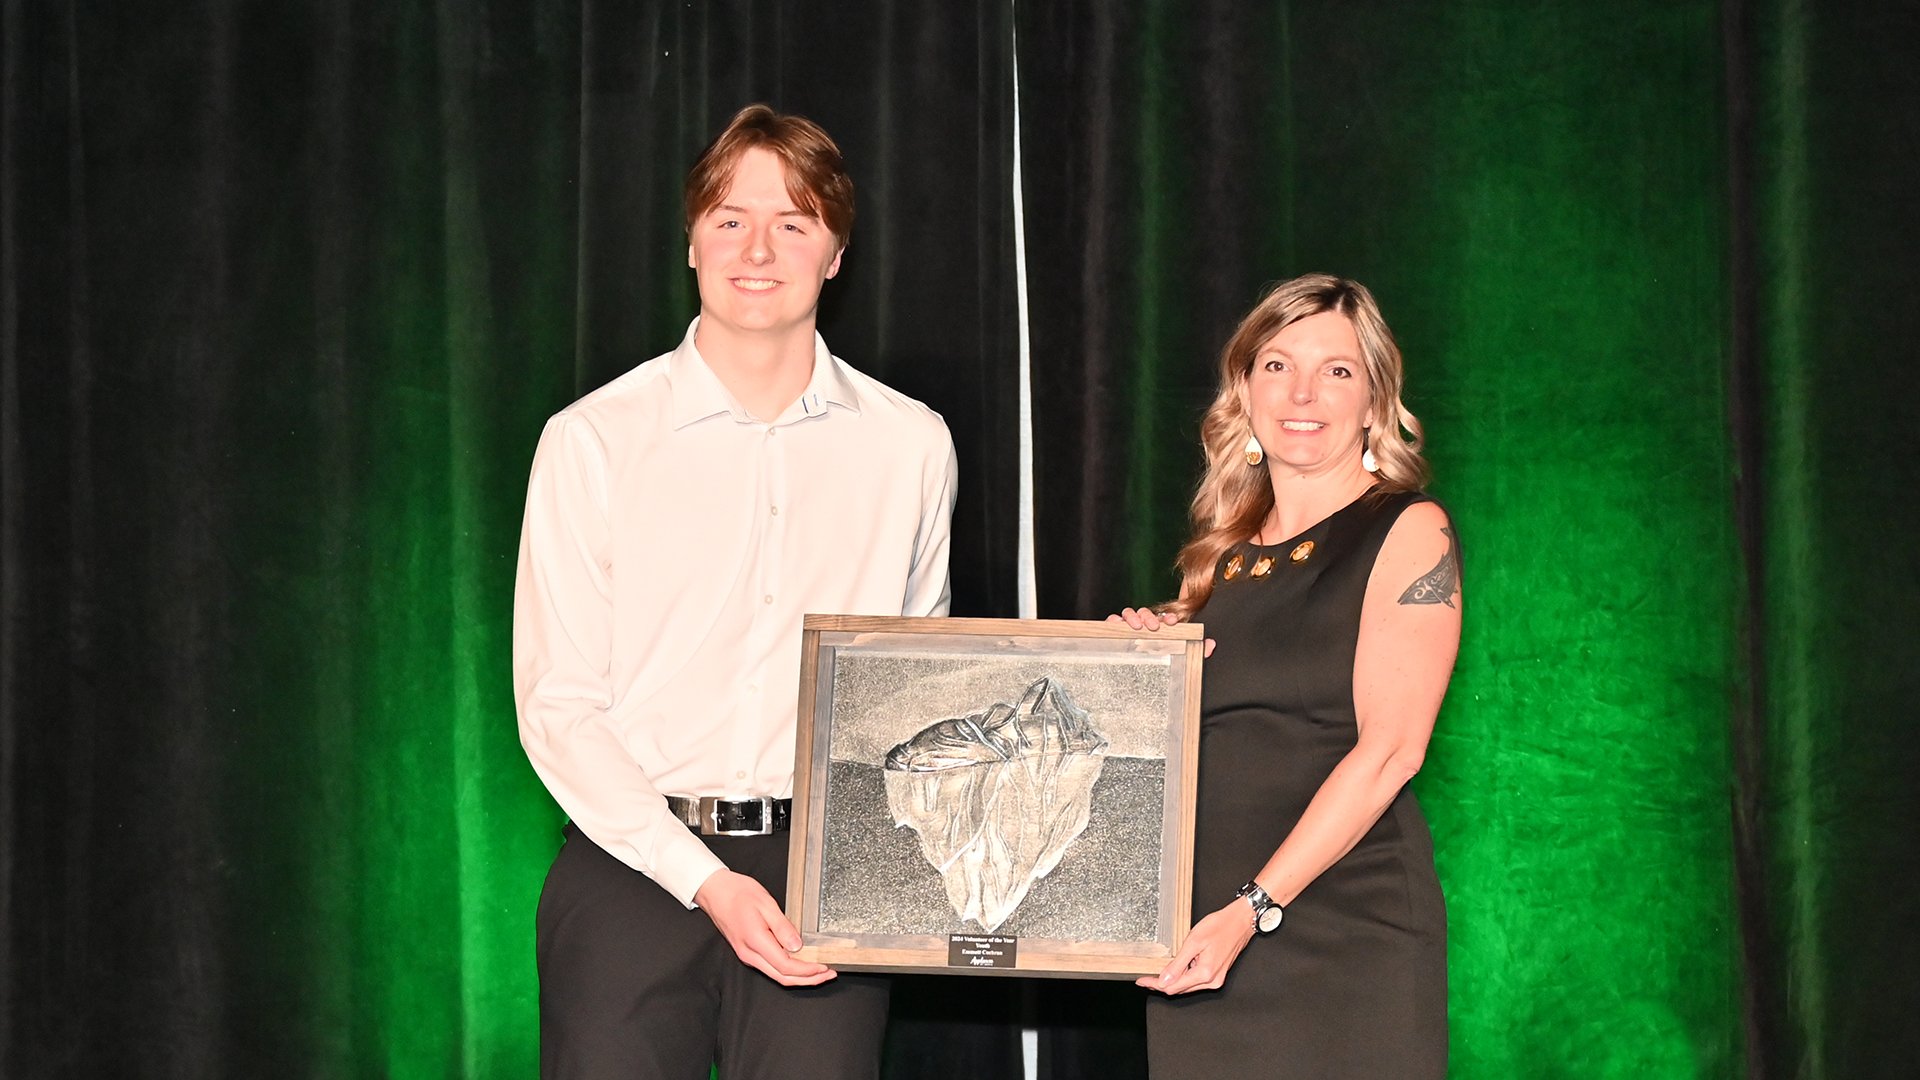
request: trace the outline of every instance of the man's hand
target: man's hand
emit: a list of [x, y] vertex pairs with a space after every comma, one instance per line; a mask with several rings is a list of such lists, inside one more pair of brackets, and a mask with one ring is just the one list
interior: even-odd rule
[[801, 947], [800, 935], [765, 888], [752, 878], [722, 868], [709, 876], [694, 895], [695, 904], [706, 913], [742, 961], [785, 986], [815, 986], [834, 978], [837, 973], [825, 965], [797, 960], [789, 954]]

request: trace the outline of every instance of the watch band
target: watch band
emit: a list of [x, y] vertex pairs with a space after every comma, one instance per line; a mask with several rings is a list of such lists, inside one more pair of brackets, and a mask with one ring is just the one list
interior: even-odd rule
[[1270, 933], [1281, 925], [1284, 914], [1284, 907], [1276, 902], [1256, 881], [1249, 881], [1237, 891], [1236, 898], [1246, 898], [1252, 908], [1252, 925], [1256, 932], [1263, 934]]

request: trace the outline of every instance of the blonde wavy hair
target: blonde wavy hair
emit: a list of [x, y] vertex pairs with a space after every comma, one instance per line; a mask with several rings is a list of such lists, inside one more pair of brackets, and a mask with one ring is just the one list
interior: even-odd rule
[[1185, 619], [1204, 606], [1212, 593], [1215, 568], [1228, 549], [1254, 536], [1275, 504], [1268, 469], [1246, 464], [1245, 447], [1252, 432], [1245, 389], [1259, 349], [1286, 326], [1312, 315], [1333, 311], [1346, 316], [1355, 328], [1367, 377], [1374, 424], [1365, 435], [1378, 465], [1378, 491], [1389, 492], [1423, 490], [1431, 475], [1421, 453], [1423, 429], [1401, 400], [1403, 373], [1402, 356], [1372, 294], [1358, 282], [1316, 272], [1274, 285], [1244, 318], [1220, 355], [1220, 388], [1202, 423], [1202, 443], [1208, 466], [1191, 503], [1192, 536], [1175, 561], [1182, 580], [1181, 598], [1163, 607]]

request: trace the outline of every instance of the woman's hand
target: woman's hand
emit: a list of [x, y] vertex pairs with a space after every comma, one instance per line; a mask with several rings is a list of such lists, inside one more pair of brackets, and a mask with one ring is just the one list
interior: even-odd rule
[[1159, 975], [1140, 978], [1136, 985], [1170, 995], [1176, 995], [1193, 991], [1220, 989], [1228, 971], [1254, 934], [1252, 906], [1237, 898], [1228, 905], [1204, 917], [1188, 934], [1179, 951]]
[[1134, 608], [1130, 607], [1115, 615], [1109, 615], [1106, 621], [1110, 623], [1123, 623], [1135, 630], [1147, 630], [1156, 631], [1165, 626], [1177, 625], [1181, 620], [1178, 615], [1170, 612], [1162, 613], [1147, 607]]
[[[1134, 608], [1130, 607], [1117, 614], [1107, 616], [1107, 623], [1124, 624], [1135, 630], [1157, 631], [1162, 628], [1176, 625], [1183, 620], [1178, 614], [1170, 612], [1158, 612], [1146, 607]], [[1215, 647], [1215, 639], [1207, 638], [1204, 643], [1203, 657], [1210, 657]]]

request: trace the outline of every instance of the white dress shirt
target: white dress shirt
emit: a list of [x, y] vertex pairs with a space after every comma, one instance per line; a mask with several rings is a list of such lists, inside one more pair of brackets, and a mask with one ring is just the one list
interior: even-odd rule
[[816, 334], [811, 380], [797, 401], [770, 424], [745, 413], [694, 348], [697, 318], [676, 350], [642, 364], [554, 416], [545, 427], [532, 466], [515, 593], [514, 672], [521, 741], [537, 774], [575, 825], [599, 846], [653, 879], [689, 908], [701, 883], [724, 864], [665, 807], [664, 794], [791, 797], [803, 618], [806, 613], [944, 615], [949, 605], [949, 523], [957, 482], [952, 438], [938, 414], [843, 364]]

